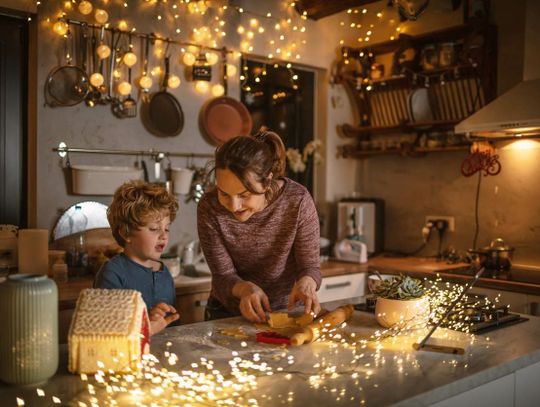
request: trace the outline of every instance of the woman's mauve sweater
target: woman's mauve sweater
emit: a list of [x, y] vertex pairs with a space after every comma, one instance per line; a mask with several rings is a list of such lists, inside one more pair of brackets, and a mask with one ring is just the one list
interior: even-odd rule
[[215, 298], [232, 313], [239, 314], [239, 300], [232, 295], [232, 287], [241, 280], [253, 282], [265, 292], [269, 299], [272, 311], [287, 307], [288, 296], [295, 282], [303, 276], [311, 276], [320, 288], [321, 279], [319, 254], [320, 243], [319, 220], [313, 200], [305, 187], [295, 181], [285, 178], [283, 186], [277, 198], [261, 211], [254, 214], [245, 222], [237, 221], [233, 215], [219, 203], [216, 189], [205, 194], [199, 203], [197, 215], [198, 231], [201, 246], [212, 274], [212, 283], [211, 296]]

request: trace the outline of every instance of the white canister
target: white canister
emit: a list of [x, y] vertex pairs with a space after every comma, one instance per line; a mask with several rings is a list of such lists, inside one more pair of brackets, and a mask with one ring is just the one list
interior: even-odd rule
[[26, 385], [43, 383], [56, 372], [59, 361], [58, 328], [58, 292], [56, 284], [45, 275], [29, 274], [13, 274], [8, 277], [6, 282], [0, 284], [0, 325], [2, 329], [2, 339], [0, 343], [0, 380], [9, 384]]
[[171, 178], [173, 182], [174, 188], [174, 192], [177, 194], [188, 194], [191, 188], [192, 178], [193, 180], [194, 171], [190, 169], [184, 168], [171, 168]]
[[48, 230], [44, 229], [19, 229], [18, 248], [18, 269], [19, 273], [36, 274], [48, 275]]

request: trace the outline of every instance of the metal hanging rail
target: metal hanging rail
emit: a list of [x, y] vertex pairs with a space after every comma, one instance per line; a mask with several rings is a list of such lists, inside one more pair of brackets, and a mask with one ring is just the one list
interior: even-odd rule
[[69, 148], [65, 142], [60, 142], [58, 147], [53, 148], [53, 151], [58, 153], [60, 157], [64, 158], [70, 153], [106, 154], [117, 155], [142, 156], [148, 156], [157, 159], [161, 159], [169, 157], [203, 158], [214, 158], [214, 154], [202, 153], [193, 153], [171, 152], [164, 152], [152, 149], [146, 150], [118, 150], [96, 149], [70, 147]]
[[128, 35], [135, 37], [147, 39], [154, 41], [159, 40], [171, 44], [175, 44], [181, 46], [192, 46], [198, 48], [200, 50], [204, 49], [216, 51], [225, 54], [229, 53], [230, 54], [236, 51], [224, 47], [218, 48], [190, 42], [174, 40], [169, 38], [163, 37], [150, 33], [149, 34], [122, 30], [104, 25], [88, 23], [72, 19], [63, 18], [59, 18], [58, 21], [63, 21], [68, 24], [91, 28], [103, 29], [106, 31]]

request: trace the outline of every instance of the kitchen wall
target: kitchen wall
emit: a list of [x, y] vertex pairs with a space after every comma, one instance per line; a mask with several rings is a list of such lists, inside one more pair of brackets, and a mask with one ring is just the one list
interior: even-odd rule
[[[55, 0], [42, 2], [38, 9], [38, 67], [37, 78], [38, 88], [37, 135], [38, 144], [37, 181], [37, 227], [52, 230], [60, 214], [73, 204], [87, 199], [109, 204], [111, 196], [83, 196], [69, 195], [65, 173], [65, 162], [52, 150], [62, 140], [72, 147], [104, 149], [147, 150], [151, 148], [162, 151], [198, 153], [213, 153], [214, 147], [201, 136], [198, 123], [198, 115], [202, 105], [212, 95], [196, 93], [192, 82], [186, 81], [183, 65], [179, 63], [180, 57], [179, 48], [172, 47], [172, 71], [182, 79], [181, 87], [171, 91], [181, 103], [185, 118], [184, 129], [179, 136], [172, 138], [159, 138], [148, 133], [138, 119], [118, 119], [113, 116], [109, 106], [86, 107], [83, 103], [73, 107], [61, 107], [53, 108], [46, 106], [42, 89], [50, 70], [63, 63], [62, 56], [63, 43], [61, 38], [52, 32], [52, 26], [66, 2]], [[330, 179], [339, 179], [339, 172], [350, 172], [347, 167], [354, 168], [355, 163], [340, 161], [334, 165], [333, 155], [336, 148], [335, 128], [338, 123], [351, 120], [352, 112], [346, 103], [342, 104], [339, 122], [327, 110], [326, 96], [329, 70], [336, 57], [336, 46], [341, 38], [347, 39], [346, 33], [341, 37], [338, 21], [344, 16], [333, 16], [318, 22], [306, 20], [305, 45], [299, 45], [300, 60], [293, 61], [315, 71], [320, 89], [317, 99], [317, 132], [314, 136], [329, 144], [325, 150], [329, 155], [325, 162], [323, 175]], [[165, 19], [158, 21], [155, 12], [148, 11], [149, 2], [130, 2], [127, 10], [122, 7], [120, 2], [111, 2], [107, 7], [111, 21], [116, 23], [122, 18], [139, 32], [152, 32], [186, 41], [191, 40], [188, 34], [192, 27], [210, 23], [212, 16], [181, 16], [182, 35], [174, 36], [176, 25]], [[180, 212], [171, 230], [171, 247], [180, 250], [183, 244], [196, 237], [196, 206], [194, 202], [184, 203], [181, 196]], [[274, 16], [286, 17], [288, 13], [293, 20], [299, 20], [299, 16], [291, 10], [283, 10], [281, 1], [274, 0], [262, 2], [242, 1], [234, 3], [262, 16], [271, 11]], [[137, 158], [109, 155], [71, 154], [71, 164], [133, 165]], [[318, 184], [318, 194], [328, 194], [330, 202], [333, 196], [346, 193], [354, 189], [355, 177], [351, 176], [326, 186], [324, 182]], [[233, 13], [233, 17], [226, 22], [231, 27], [225, 40], [218, 43], [239, 51], [240, 36], [234, 30], [238, 24], [248, 25], [250, 15], [241, 18]], [[35, 5], [33, 1], [13, 3], [7, 0], [0, 0], [0, 6], [31, 12]], [[252, 54], [265, 56], [271, 50], [267, 47], [268, 35], [254, 41]], [[229, 80], [229, 96], [240, 98], [238, 74]], [[187, 160], [180, 158], [172, 158], [172, 166], [185, 166]], [[77, 19], [83, 18], [78, 12], [67, 10], [67, 17]], [[239, 54], [228, 61], [235, 64], [240, 72]], [[333, 93], [338, 94], [345, 101], [344, 89], [334, 89]], [[194, 161], [198, 165], [204, 165], [207, 160], [199, 159]], [[101, 3], [93, 1], [95, 7]], [[148, 160], [150, 171], [152, 166]]]
[[[339, 137], [337, 130], [339, 124], [356, 122], [355, 113], [342, 86], [329, 83], [329, 76], [338, 52], [340, 38], [347, 45], [358, 45], [356, 32], [348, 27], [351, 17], [344, 12], [318, 21], [306, 21], [305, 45], [301, 47], [301, 63], [317, 73], [316, 137], [324, 141], [326, 160], [316, 168], [316, 198], [318, 206], [327, 221], [323, 233], [330, 236], [334, 234], [335, 200], [353, 193], [384, 198], [387, 206], [386, 245], [389, 249], [407, 251], [418, 247], [421, 242], [420, 231], [426, 214], [456, 216], [456, 232], [448, 236], [447, 243], [460, 249], [471, 247], [474, 230], [474, 200], [477, 178], [463, 178], [458, 170], [466, 153], [441, 153], [419, 158], [392, 156], [373, 157], [366, 160], [348, 160], [335, 158], [336, 146], [347, 141]], [[148, 133], [138, 119], [115, 119], [107, 105], [91, 109], [82, 105], [66, 108], [52, 108], [45, 106], [41, 87], [51, 69], [60, 63], [61, 39], [51, 32], [51, 21], [64, 3], [56, 0], [43, 1], [38, 12], [38, 123], [37, 226], [52, 229], [59, 214], [71, 205], [85, 198], [109, 204], [111, 197], [83, 196], [68, 195], [62, 161], [52, 150], [61, 140], [73, 147], [117, 149], [153, 149], [183, 152], [212, 153], [214, 148], [204, 140], [198, 128], [197, 117], [202, 104], [211, 96], [195, 93], [192, 83], [185, 80], [183, 68], [173, 54], [174, 70], [183, 80], [181, 87], [172, 91], [182, 105], [187, 120], [180, 136], [168, 139], [158, 138]], [[498, 145], [503, 169], [499, 176], [482, 178], [480, 199], [480, 225], [479, 244], [485, 244], [493, 237], [500, 236], [516, 247], [516, 258], [523, 262], [540, 263], [540, 256], [534, 252], [540, 242], [539, 223], [535, 215], [539, 212], [540, 192], [534, 180], [538, 173], [540, 150], [535, 142], [533, 149], [517, 150], [510, 145]], [[506, 90], [520, 80], [522, 66], [524, 1], [492, 0], [494, 22], [499, 26], [499, 92]], [[401, 24], [402, 32], [416, 34], [462, 23], [462, 9], [450, 12], [448, 0], [432, 0], [428, 9], [417, 21]], [[120, 16], [139, 31], [171, 35], [170, 23], [157, 21], [145, 8], [149, 5], [144, 2], [131, 2], [128, 11], [114, 6], [110, 9], [112, 19], [117, 21]], [[369, 12], [362, 21], [365, 26], [373, 19], [372, 42], [384, 41], [395, 32], [397, 17], [394, 10], [385, 9], [386, 0], [367, 6]], [[196, 237], [196, 204], [182, 202], [179, 215], [172, 228], [171, 243], [176, 246]], [[81, 155], [71, 156], [72, 163], [126, 165], [135, 162], [133, 157]], [[278, 0], [256, 2], [244, 0], [236, 3], [252, 11], [277, 15], [284, 13]], [[31, 11], [35, 8], [35, 1], [19, 2], [0, 0], [0, 6]], [[266, 55], [268, 38], [264, 36], [254, 42], [254, 55]], [[234, 49], [239, 49], [239, 38], [232, 29], [223, 44]], [[237, 76], [229, 81], [229, 95], [239, 98], [239, 81]], [[379, 20], [372, 15], [379, 9], [387, 13]], [[172, 159], [175, 166], [185, 165], [185, 159]], [[189, 33], [190, 22], [186, 20], [181, 32]], [[424, 253], [432, 254], [437, 246], [431, 244]], [[237, 17], [227, 22], [233, 27], [240, 22]], [[239, 66], [237, 58], [231, 61]]]
[[[460, 172], [460, 166], [467, 153], [463, 152], [431, 154], [421, 158], [411, 158], [395, 156], [373, 157], [361, 162], [358, 169], [357, 189], [365, 195], [380, 197], [386, 200], [386, 247], [393, 250], [412, 251], [421, 245], [421, 231], [426, 215], [450, 215], [455, 217], [457, 231], [448, 235], [443, 246], [451, 245], [460, 251], [470, 248], [474, 239], [475, 223], [474, 210], [478, 177], [464, 178]], [[497, 142], [496, 145], [502, 167], [501, 173], [494, 177], [482, 177], [480, 190], [478, 247], [486, 245], [495, 237], [502, 237], [509, 244], [515, 247], [514, 263], [540, 265], [540, 221], [537, 215], [540, 211], [540, 186], [537, 180], [540, 173], [540, 142], [523, 140], [515, 142]], [[523, 65], [523, 32], [526, 1], [507, 2], [497, 0], [492, 2], [492, 20], [498, 27], [498, 94], [503, 93], [521, 80]], [[437, 253], [437, 240], [432, 238], [432, 242], [422, 253], [427, 255]]]

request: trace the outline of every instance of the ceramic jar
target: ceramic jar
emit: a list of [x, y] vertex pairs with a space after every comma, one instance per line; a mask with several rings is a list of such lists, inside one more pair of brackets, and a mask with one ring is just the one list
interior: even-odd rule
[[402, 300], [390, 299], [379, 297], [376, 302], [375, 313], [376, 319], [379, 324], [385, 328], [389, 328], [399, 323], [408, 324], [418, 324], [427, 323], [429, 317], [430, 311], [429, 301], [427, 297], [423, 297], [409, 300]]
[[5, 282], [0, 284], [0, 326], [2, 330], [2, 339], [0, 343], [0, 380], [10, 384], [22, 385], [42, 383], [55, 374], [58, 364], [58, 293], [56, 284], [45, 275], [31, 274], [14, 274], [9, 276]]

